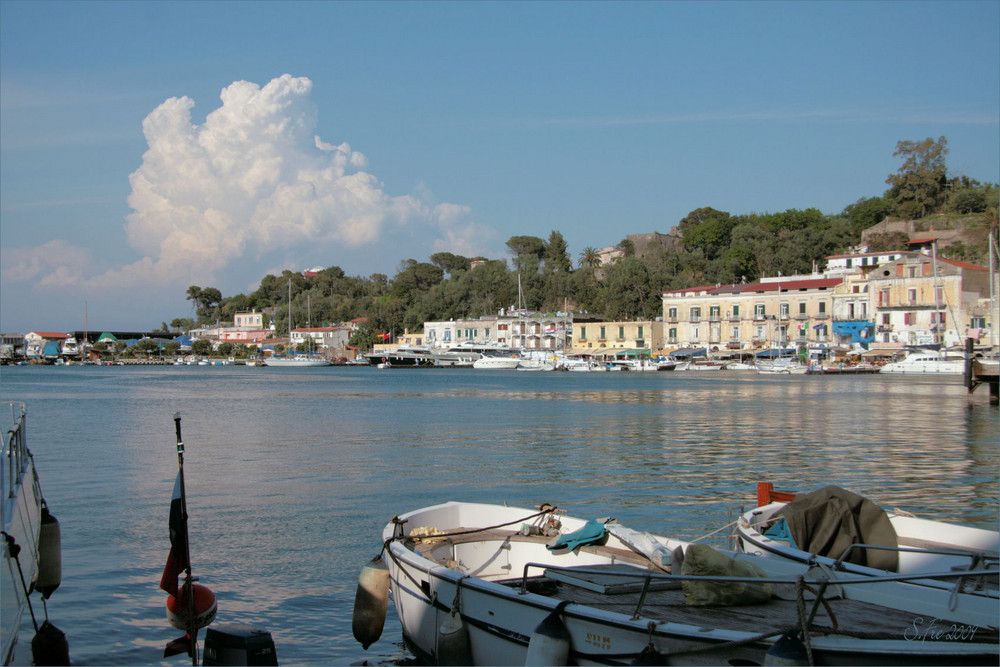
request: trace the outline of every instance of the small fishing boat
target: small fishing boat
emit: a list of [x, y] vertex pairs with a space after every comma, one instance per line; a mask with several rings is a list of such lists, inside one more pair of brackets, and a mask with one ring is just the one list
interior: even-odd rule
[[832, 586], [826, 571], [784, 559], [753, 556], [631, 530], [609, 519], [587, 520], [570, 517], [549, 504], [535, 510], [474, 503], [450, 502], [396, 516], [382, 530], [383, 552], [363, 569], [355, 602], [354, 635], [367, 649], [381, 634], [390, 590], [406, 643], [418, 659], [429, 664], [503, 665], [628, 664], [998, 664], [997, 628], [957, 620], [948, 608], [948, 593], [935, 597], [894, 577], [839, 579]]
[[837, 577], [883, 577], [889, 575], [963, 571], [978, 572], [980, 576], [958, 580], [929, 578], [909, 581], [910, 585], [929, 589], [928, 595], [943, 593], [951, 596], [950, 603], [955, 612], [974, 624], [996, 628], [1000, 622], [1000, 590], [998, 584], [1000, 533], [996, 531], [918, 518], [898, 510], [887, 511], [866, 498], [835, 486], [829, 486], [804, 494], [774, 491], [772, 483], [758, 483], [758, 507], [742, 515], [736, 526], [737, 548], [746, 553], [828, 568]]

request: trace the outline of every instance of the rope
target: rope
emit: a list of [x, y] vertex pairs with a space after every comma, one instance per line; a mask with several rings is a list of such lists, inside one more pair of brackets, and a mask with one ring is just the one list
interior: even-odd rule
[[739, 523], [740, 519], [737, 519], [733, 521], [723, 525], [717, 529], [706, 534], [688, 540], [689, 543], [693, 543], [702, 540], [706, 539], [715, 535], [720, 532], [729, 528]]
[[815, 665], [811, 645], [809, 634], [809, 617], [805, 607], [805, 601], [804, 594], [806, 587], [804, 583], [804, 578], [800, 575], [797, 580], [796, 585], [796, 608], [799, 620], [799, 630], [803, 644], [805, 648], [808, 662], [809, 665]]
[[8, 552], [14, 559], [17, 565], [19, 576], [25, 595], [25, 599], [27, 603], [32, 620], [33, 626], [37, 634], [39, 628], [33, 610], [30, 600], [30, 594], [25, 583], [23, 573], [19, 559], [19, 554], [22, 548], [16, 542], [13, 536], [4, 531], [0, 531], [0, 533], [6, 541], [8, 546]]
[[[546, 514], [550, 514], [557, 511], [557, 507], [545, 504], [542, 510], [524, 518], [494, 526], [447, 533], [426, 537], [441, 538], [483, 532], [531, 520]], [[408, 537], [400, 531], [400, 535], [395, 535], [385, 540], [379, 555], [386, 552], [399, 569], [412, 583], [418, 589], [422, 590], [421, 585], [401, 563], [397, 555], [392, 552], [388, 547], [394, 541], [406, 539]], [[399, 521], [397, 516], [392, 521], [401, 526], [403, 522]]]
[[[425, 538], [434, 539], [473, 534], [484, 532], [520, 523], [523, 523], [541, 516], [555, 512], [558, 508], [551, 506], [545, 506], [549, 509], [543, 509], [536, 513], [520, 519], [492, 526], [452, 532], [423, 536], [415, 536], [421, 539]], [[394, 537], [390, 539], [399, 539], [406, 536]]]

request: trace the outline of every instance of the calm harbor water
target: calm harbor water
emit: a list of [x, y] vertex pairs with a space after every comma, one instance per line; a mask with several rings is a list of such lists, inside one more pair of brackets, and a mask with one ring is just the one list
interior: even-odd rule
[[[773, 481], [777, 488], [806, 489], [833, 483], [926, 517], [996, 528], [998, 519], [998, 411], [983, 387], [970, 397], [957, 377], [763, 376], [739, 373], [534, 373], [500, 371], [337, 368], [170, 367], [4, 367], [0, 376], [0, 398], [28, 404], [28, 435], [46, 500], [63, 527], [63, 584], [48, 603], [51, 620], [67, 634], [73, 665], [189, 665], [186, 655], [161, 659], [163, 646], [181, 633], [167, 625], [159, 579], [169, 548], [166, 519], [177, 466], [173, 414], [181, 412], [194, 573], [218, 595], [218, 623], [250, 623], [270, 630], [282, 665], [397, 663], [407, 658], [392, 605], [381, 640], [364, 652], [351, 635], [351, 613], [358, 572], [380, 550], [380, 530], [394, 514], [453, 499], [530, 506], [550, 501], [583, 518], [611, 515], [633, 528], [692, 539], [725, 526], [731, 508], [754, 503], [756, 481]], [[23, 644], [33, 636], [29, 618], [20, 632]]]

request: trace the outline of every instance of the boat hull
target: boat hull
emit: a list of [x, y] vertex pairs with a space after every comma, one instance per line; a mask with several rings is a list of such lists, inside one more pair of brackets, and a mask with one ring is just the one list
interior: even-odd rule
[[512, 357], [483, 357], [476, 360], [472, 365], [473, 368], [479, 370], [512, 370], [517, 369], [521, 362], [520, 358]]
[[[530, 641], [541, 622], [556, 611], [569, 636], [569, 664], [631, 664], [650, 643], [673, 664], [761, 664], [775, 637], [765, 638], [766, 632], [782, 624], [775, 619], [738, 627], [714, 627], [707, 620], [720, 613], [717, 609], [688, 607], [674, 619], [657, 618], [636, 607], [623, 596], [618, 605], [597, 607], [575, 600], [567, 604], [560, 594], [547, 589], [542, 572], [574, 574], [574, 568], [620, 567], [644, 580], [643, 558], [610, 533], [605, 544], [553, 552], [545, 549], [546, 537], [523, 534], [540, 528], [538, 515], [529, 510], [468, 503], [449, 503], [402, 515], [385, 527], [391, 593], [406, 642], [420, 659], [435, 665], [442, 659], [437, 650], [439, 627], [456, 605], [468, 632], [473, 665], [525, 665]], [[902, 635], [919, 631], [907, 625], [899, 628], [899, 639], [860, 641], [844, 636], [816, 636], [810, 641], [816, 664], [926, 664], [997, 663], [997, 646], [988, 644], [907, 641]], [[426, 527], [445, 532], [475, 529], [478, 525], [495, 527], [507, 523], [510, 531], [474, 539], [451, 538], [411, 541], [414, 529]], [[561, 516], [563, 534], [583, 528], [585, 521]], [[767, 574], [802, 572], [802, 567], [773, 563]], [[655, 538], [669, 551], [684, 543], [664, 538]]]
[[834, 577], [881, 577], [894, 574], [938, 573], [965, 570], [975, 565], [975, 558], [992, 557], [992, 583], [971, 579], [963, 585], [961, 594], [956, 591], [958, 581], [937, 579], [912, 580], [906, 590], [914, 592], [916, 599], [922, 598], [928, 613], [933, 612], [939, 616], [953, 615], [972, 625], [996, 630], [1000, 624], [1000, 593], [996, 586], [996, 564], [1000, 540], [996, 531], [927, 520], [887, 511], [887, 516], [896, 533], [899, 546], [897, 572], [891, 572], [809, 553], [791, 546], [787, 542], [762, 534], [763, 526], [778, 512], [786, 506], [786, 502], [774, 502], [745, 513], [736, 525], [737, 547], [742, 552], [766, 558], [778, 558], [797, 563], [817, 563], [829, 569]]
[[[41, 494], [36, 478], [33, 462], [25, 447], [21, 448], [15, 442], [10, 453], [5, 441], [2, 459], [2, 482], [0, 482], [2, 510], [2, 530], [12, 537], [20, 551], [15, 559], [9, 549], [7, 539], [0, 540], [0, 557], [2, 561], [0, 568], [0, 635], [2, 639], [1, 664], [8, 664], [16, 647], [18, 631], [27, 602], [24, 585], [30, 585], [35, 576], [41, 523]], [[6, 411], [10, 408], [10, 404], [2, 404], [0, 408]], [[8, 430], [6, 438], [11, 437]]]
[[319, 367], [331, 365], [329, 360], [321, 358], [273, 358], [265, 360], [264, 365], [271, 367], [294, 368]]

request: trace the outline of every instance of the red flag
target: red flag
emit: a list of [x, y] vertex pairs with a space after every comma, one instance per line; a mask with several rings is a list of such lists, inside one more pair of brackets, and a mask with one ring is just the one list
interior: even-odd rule
[[176, 597], [178, 593], [178, 576], [189, 567], [188, 561], [186, 516], [184, 514], [181, 496], [181, 473], [178, 472], [173, 491], [170, 508], [169, 519], [169, 531], [171, 547], [159, 587], [169, 594]]

